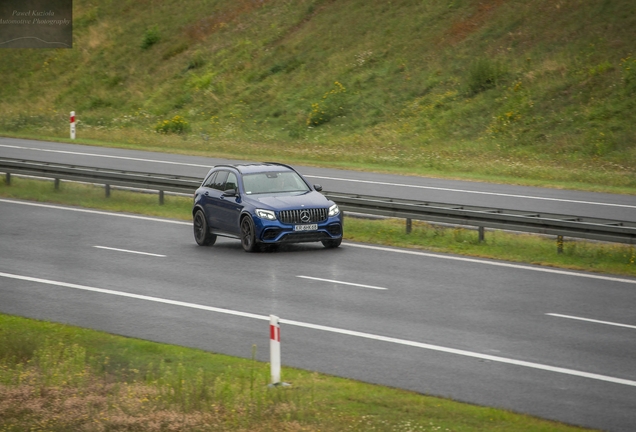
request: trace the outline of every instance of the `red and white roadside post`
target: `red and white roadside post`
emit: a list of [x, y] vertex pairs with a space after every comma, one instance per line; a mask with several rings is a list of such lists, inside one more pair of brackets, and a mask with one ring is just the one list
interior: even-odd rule
[[281, 358], [280, 335], [280, 330], [279, 317], [270, 314], [270, 354], [271, 376], [271, 385], [275, 386], [281, 384]]
[[71, 111], [70, 116], [70, 137], [71, 139], [75, 139], [76, 135], [76, 129], [75, 112], [73, 111]]

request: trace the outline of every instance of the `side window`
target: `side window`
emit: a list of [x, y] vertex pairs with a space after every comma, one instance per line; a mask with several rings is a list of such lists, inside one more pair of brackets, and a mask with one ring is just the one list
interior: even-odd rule
[[238, 188], [238, 184], [236, 175], [234, 173], [230, 172], [227, 178], [224, 189], [222, 190], [226, 191], [232, 189], [236, 189]]
[[203, 186], [209, 188], [213, 187], [212, 186], [217, 173], [218, 172], [213, 172], [204, 182]]
[[223, 191], [224, 186], [229, 173], [228, 171], [218, 171], [213, 183], [211, 187], [218, 190]]

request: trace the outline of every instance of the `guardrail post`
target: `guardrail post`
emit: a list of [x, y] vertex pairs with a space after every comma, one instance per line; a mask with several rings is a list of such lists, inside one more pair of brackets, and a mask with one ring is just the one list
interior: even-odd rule
[[54, 181], [54, 188], [55, 190], [59, 190], [60, 183], [60, 179], [59, 178], [55, 178]]
[[164, 192], [165, 191], [161, 190], [159, 192], [159, 204], [162, 205], [164, 204]]
[[558, 254], [562, 254], [563, 252], [563, 246], [564, 242], [563, 237], [562, 235], [558, 235], [557, 238], [557, 252]]
[[111, 185], [107, 184], [105, 186], [105, 194], [106, 198], [109, 198], [110, 196], [110, 186]]
[[485, 229], [483, 226], [479, 226], [478, 228], [479, 242], [484, 242], [485, 240]]
[[407, 218], [406, 221], [406, 234], [411, 234], [412, 230], [412, 220], [411, 218]]
[[9, 186], [11, 185], [11, 173], [7, 172], [6, 175], [6, 185]]

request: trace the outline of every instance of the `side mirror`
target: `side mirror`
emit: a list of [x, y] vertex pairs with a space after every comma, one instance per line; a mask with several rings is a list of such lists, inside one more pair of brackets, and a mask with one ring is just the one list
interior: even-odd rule
[[222, 195], [224, 197], [236, 197], [237, 195], [237, 190], [235, 189], [229, 189], [225, 191], [224, 191]]
[[315, 184], [314, 187], [315, 190], [319, 192], [321, 192], [323, 189], [321, 185], [317, 184]]

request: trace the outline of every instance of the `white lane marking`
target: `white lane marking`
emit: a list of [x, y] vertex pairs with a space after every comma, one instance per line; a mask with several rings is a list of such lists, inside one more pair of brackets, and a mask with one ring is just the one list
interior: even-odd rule
[[414, 250], [402, 249], [395, 249], [371, 245], [348, 243], [342, 243], [348, 247], [360, 248], [388, 252], [412, 255], [451, 260], [496, 266], [517, 269], [528, 270], [547, 273], [578, 277], [623, 283], [636, 284], [636, 279], [629, 279], [607, 276], [585, 273], [578, 273], [569, 271], [550, 268], [538, 267], [533, 267], [525, 265], [502, 262], [482, 260], [474, 258], [462, 257], [447, 255], [441, 255]]
[[[517, 269], [526, 270], [570, 276], [624, 283], [636, 284], [636, 279], [629, 279], [607, 276], [585, 273], [579, 273], [551, 268], [537, 267], [533, 267], [525, 265], [485, 260], [480, 259], [428, 253], [415, 250], [401, 249], [396, 249], [362, 244], [358, 244], [346, 242], [342, 244], [347, 247], [351, 247], [375, 250], [383, 252], [397, 253], [434, 258], [459, 261]], [[101, 211], [79, 208], [74, 208], [30, 202], [5, 199], [0, 198], [0, 202], [41, 207], [54, 209], [120, 217], [182, 225], [192, 226], [192, 222], [188, 222], [139, 216], [126, 214]]]
[[149, 221], [191, 226], [192, 222], [179, 221], [167, 219], [163, 219], [119, 213], [110, 212], [79, 208], [65, 207], [49, 204], [45, 204], [33, 202], [18, 201], [0, 198], [0, 202], [4, 202], [13, 204], [17, 204], [31, 206], [61, 210], [93, 214], [103, 215], [127, 218]]
[[339, 181], [361, 183], [388, 186], [403, 187], [451, 192], [504, 197], [560, 202], [569, 203], [614, 207], [629, 208], [636, 208], [636, 205], [619, 204], [588, 201], [565, 199], [533, 196], [501, 193], [481, 191], [438, 187], [387, 182], [339, 178], [322, 176], [304, 175], [307, 177], [318, 179]]
[[95, 248], [114, 251], [129, 253], [136, 254], [151, 256], [158, 257], [166, 257], [166, 255], [157, 254], [138, 251], [134, 251], [130, 250], [115, 248], [103, 246], [99, 246], [95, 245], [97, 246], [92, 246]]
[[155, 297], [99, 288], [76, 284], [31, 277], [11, 274], [0, 272], [0, 277], [56, 286], [75, 289], [92, 292], [154, 302], [203, 310], [256, 319], [269, 320], [269, 316], [265, 316], [243, 312], [235, 311], [228, 309], [207, 306]]
[[[636, 208], [636, 205], [617, 204], [553, 198], [490, 192], [449, 188], [407, 184], [376, 181], [370, 180], [362, 180], [312, 175], [305, 175], [305, 177], [318, 179], [347, 182], [400, 187], [434, 190], [450, 192], [473, 194], [498, 196], [503, 197], [528, 199], [549, 201], [602, 206], [626, 208]], [[0, 147], [65, 154], [71, 154], [84, 156], [106, 158], [136, 161], [196, 167], [210, 168], [212, 166], [190, 163], [169, 161], [110, 155], [94, 154], [90, 153], [47, 149], [34, 148], [14, 145], [0, 144]]]
[[325, 282], [339, 284], [359, 287], [380, 290], [387, 290], [387, 288], [380, 287], [362, 284], [353, 283], [334, 280], [318, 278], [314, 277], [298, 275], [297, 277], [300, 278], [312, 280]]
[[211, 165], [205, 165], [189, 163], [150, 159], [121, 156], [88, 153], [82, 152], [35, 148], [12, 145], [0, 144], [0, 147], [10, 148], [24, 150], [29, 150], [53, 153], [68, 154], [84, 156], [103, 158], [125, 160], [166, 164], [173, 165], [178, 165], [196, 167], [211, 168]]
[[546, 313], [545, 315], [575, 320], [578, 320], [588, 322], [608, 325], [627, 328], [636, 329], [636, 325], [631, 325], [599, 320], [580, 317], [560, 314], [554, 313]]
[[406, 340], [361, 332], [348, 330], [325, 326], [281, 319], [281, 323], [318, 330], [380, 341], [392, 343], [435, 351], [458, 355], [512, 365], [569, 375], [636, 387], [636, 381], [576, 370], [513, 359], [446, 347]]
[[[281, 319], [281, 323], [299, 327], [345, 335], [379, 341], [414, 347], [423, 349], [485, 360], [524, 367], [618, 384], [636, 387], [636, 381], [599, 374], [530, 362], [446, 347], [384, 336], [344, 329], [297, 321]], [[267, 321], [271, 318], [268, 316], [226, 309], [167, 299], [75, 284], [0, 272], [0, 277], [68, 288], [76, 289], [110, 295], [111, 295], [184, 307]]]

